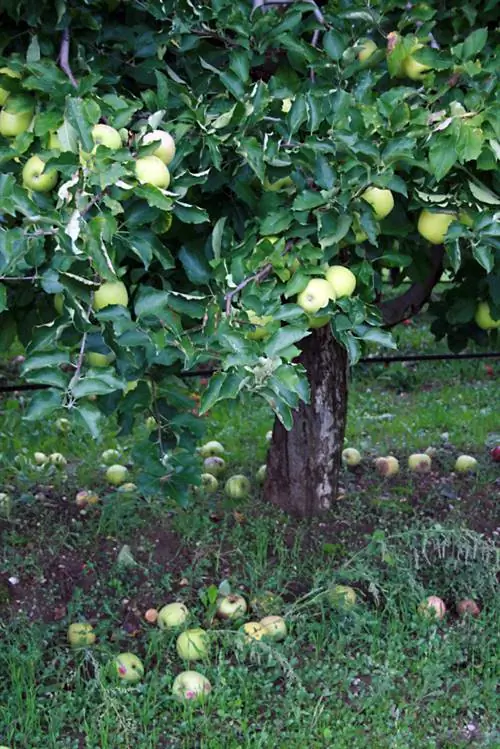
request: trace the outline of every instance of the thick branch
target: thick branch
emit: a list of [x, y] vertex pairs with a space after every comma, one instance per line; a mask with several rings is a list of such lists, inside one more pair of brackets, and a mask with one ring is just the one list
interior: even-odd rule
[[74, 87], [78, 89], [78, 84], [72, 72], [69, 60], [70, 36], [69, 28], [68, 27], [64, 29], [59, 54], [59, 63], [61, 68], [65, 73]]
[[391, 327], [412, 316], [419, 312], [422, 307], [428, 300], [434, 287], [438, 282], [443, 270], [444, 247], [440, 245], [434, 248], [430, 258], [431, 266], [428, 276], [424, 281], [415, 283], [402, 295], [393, 299], [380, 303], [379, 307], [382, 314], [383, 322], [384, 326]]

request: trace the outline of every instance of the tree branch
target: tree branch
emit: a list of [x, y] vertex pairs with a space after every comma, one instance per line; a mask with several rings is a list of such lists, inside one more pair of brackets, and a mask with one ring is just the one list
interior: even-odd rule
[[383, 320], [383, 325], [387, 327], [392, 327], [405, 319], [414, 315], [419, 312], [422, 307], [428, 300], [434, 287], [438, 282], [443, 270], [444, 247], [440, 245], [434, 248], [430, 258], [431, 267], [428, 275], [424, 281], [414, 283], [407, 291], [397, 298], [382, 302], [379, 305]]
[[65, 73], [74, 87], [78, 89], [78, 84], [72, 72], [69, 61], [70, 36], [69, 27], [66, 27], [63, 32], [60, 48], [59, 57], [59, 63], [61, 68]]
[[225, 295], [226, 307], [226, 315], [230, 317], [231, 311], [231, 305], [233, 297], [240, 291], [253, 281], [260, 281], [265, 279], [269, 275], [273, 268], [273, 264], [268, 263], [256, 273], [243, 280], [237, 287], [227, 294]]

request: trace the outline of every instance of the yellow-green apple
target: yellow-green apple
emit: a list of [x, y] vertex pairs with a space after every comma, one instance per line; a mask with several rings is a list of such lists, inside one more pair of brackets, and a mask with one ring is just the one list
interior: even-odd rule
[[122, 141], [119, 132], [114, 128], [105, 124], [96, 124], [92, 129], [92, 134], [93, 140], [96, 146], [104, 146], [110, 149], [116, 150], [122, 147]]
[[75, 499], [75, 503], [78, 507], [83, 508], [89, 505], [96, 505], [99, 501], [99, 496], [94, 492], [86, 490], [80, 490], [76, 495]]
[[67, 637], [69, 644], [73, 647], [86, 647], [94, 644], [96, 637], [95, 633], [91, 624], [83, 622], [81, 623], [73, 623], [68, 626]]
[[446, 613], [446, 607], [442, 599], [436, 596], [429, 596], [418, 605], [418, 613], [428, 618], [432, 618], [443, 619]]
[[450, 224], [456, 219], [455, 213], [438, 212], [434, 212], [424, 209], [420, 214], [418, 221], [417, 228], [420, 235], [426, 239], [432, 244], [438, 245], [443, 243]]
[[162, 188], [168, 188], [170, 181], [170, 174], [168, 168], [161, 159], [156, 156], [147, 156], [142, 158], [137, 159], [135, 167], [136, 177], [141, 184], [148, 184]]
[[5, 517], [9, 517], [11, 511], [12, 503], [10, 495], [4, 492], [0, 492], [0, 515]]
[[125, 284], [120, 281], [113, 281], [111, 282], [104, 282], [94, 293], [93, 306], [94, 310], [98, 311], [109, 305], [113, 305], [128, 306], [128, 293]]
[[500, 319], [496, 320], [492, 318], [489, 305], [487, 301], [481, 301], [477, 306], [474, 319], [479, 328], [485, 330], [496, 329], [500, 327]]
[[470, 472], [474, 472], [477, 470], [478, 464], [477, 460], [473, 457], [468, 455], [460, 455], [457, 459], [455, 465], [455, 471], [462, 473]]
[[376, 220], [381, 220], [388, 216], [394, 207], [394, 200], [391, 190], [378, 188], [374, 186], [370, 186], [362, 193], [361, 197], [372, 206]]
[[63, 313], [64, 307], [64, 296], [62, 293], [58, 293], [54, 295], [54, 307], [56, 311], [59, 315]]
[[267, 466], [268, 465], [264, 464], [259, 467], [259, 468], [256, 473], [256, 479], [259, 484], [263, 484], [267, 476]]
[[225, 454], [225, 450], [222, 444], [217, 441], [213, 440], [206, 443], [199, 448], [199, 453], [202, 458], [206, 458], [214, 456], [221, 456]]
[[359, 465], [361, 461], [361, 455], [359, 451], [354, 448], [345, 448], [342, 453], [342, 462], [349, 467], [355, 467]]
[[226, 481], [225, 490], [226, 495], [232, 499], [241, 499], [248, 496], [251, 487], [249, 479], [243, 475], [236, 474], [232, 476]]
[[137, 491], [137, 485], [131, 482], [127, 482], [119, 486], [117, 491], [122, 494], [132, 494]]
[[88, 365], [94, 368], [103, 368], [109, 366], [113, 362], [115, 358], [115, 354], [112, 352], [108, 354], [103, 354], [96, 352], [89, 352], [91, 351], [85, 353], [85, 358]]
[[323, 327], [329, 323], [331, 319], [329, 315], [322, 315], [318, 316], [308, 316], [308, 325], [309, 329], [317, 329]]
[[219, 618], [231, 620], [238, 619], [245, 615], [247, 611], [247, 602], [243, 596], [235, 594], [231, 594], [218, 599], [216, 613]]
[[179, 699], [184, 700], [188, 700], [201, 701], [210, 693], [212, 688], [209, 680], [203, 675], [195, 671], [189, 670], [181, 673], [176, 677], [173, 683], [172, 690], [173, 695]]
[[257, 341], [266, 339], [271, 335], [272, 331], [268, 327], [270, 323], [272, 323], [274, 318], [271, 316], [258, 316], [254, 310], [247, 310], [248, 321], [256, 328], [247, 333], [248, 339]]
[[408, 461], [408, 466], [411, 471], [421, 473], [426, 473], [430, 471], [432, 466], [432, 462], [431, 458], [428, 454], [424, 453], [417, 453], [409, 456]]
[[291, 110], [293, 104], [293, 100], [290, 98], [286, 98], [282, 100], [281, 111], [286, 114]]
[[56, 452], [49, 455], [49, 462], [54, 465], [58, 467], [62, 467], [66, 465], [67, 464], [67, 460], [66, 459], [61, 453]]
[[55, 425], [58, 431], [59, 431], [63, 433], [68, 433], [71, 429], [71, 423], [68, 419], [64, 418], [60, 418], [56, 420]]
[[145, 421], [145, 425], [148, 430], [148, 431], [152, 431], [153, 429], [157, 428], [158, 424], [154, 416], [148, 416]]
[[141, 145], [147, 145], [153, 143], [158, 142], [158, 146], [153, 153], [153, 155], [160, 159], [167, 166], [173, 159], [175, 155], [175, 142], [172, 136], [167, 132], [160, 130], [155, 130], [143, 136], [141, 141]]
[[49, 460], [49, 458], [45, 453], [41, 452], [35, 452], [34, 455], [34, 461], [36, 465], [40, 465], [41, 466], [46, 464]]
[[355, 605], [357, 598], [355, 591], [352, 587], [343, 585], [336, 585], [328, 590], [327, 595], [329, 602], [333, 605], [345, 608], [351, 608]]
[[183, 659], [188, 661], [192, 661], [206, 658], [209, 651], [209, 640], [207, 632], [200, 628], [189, 629], [179, 635], [176, 642], [176, 647], [178, 655]]
[[58, 179], [58, 173], [56, 169], [49, 169], [45, 172], [45, 162], [39, 156], [35, 155], [29, 158], [22, 169], [22, 177], [24, 186], [36, 192], [50, 192], [55, 186]]
[[126, 395], [136, 389], [139, 383], [139, 380], [131, 380], [126, 383], [123, 389], [123, 394]]
[[399, 461], [395, 457], [391, 456], [382, 457], [376, 458], [374, 462], [375, 468], [379, 474], [385, 477], [389, 477], [395, 475], [399, 472]]
[[0, 113], [0, 135], [7, 137], [14, 137], [26, 131], [29, 127], [33, 118], [34, 108], [34, 104], [32, 99], [26, 96], [12, 96], [8, 97], [3, 108]]
[[419, 62], [413, 57], [413, 54], [425, 45], [420, 44], [416, 44], [413, 49], [410, 55], [405, 58], [402, 65], [404, 74], [409, 78], [416, 81], [421, 80], [432, 68], [429, 66]]
[[[15, 79], [20, 79], [21, 75], [15, 71], [7, 67], [2, 67], [0, 70], [0, 74], [7, 77]], [[3, 106], [11, 92], [1, 87], [0, 88], [0, 106]]]
[[115, 464], [120, 457], [119, 451], [115, 449], [107, 449], [101, 454], [101, 459], [104, 464], [109, 466]]
[[287, 634], [287, 628], [285, 620], [279, 616], [270, 615], [262, 619], [260, 623], [265, 630], [265, 636], [276, 642], [284, 640]]
[[204, 473], [209, 473], [216, 477], [220, 475], [224, 471], [226, 466], [224, 459], [218, 456], [212, 456], [207, 458], [203, 462], [203, 467]]
[[479, 616], [480, 612], [480, 608], [478, 604], [474, 600], [469, 598], [458, 601], [456, 605], [457, 612], [460, 617], [464, 617], [468, 615], [475, 617]]
[[206, 493], [214, 493], [218, 488], [218, 481], [216, 477], [210, 473], [202, 473], [201, 476], [201, 484], [202, 490]]
[[328, 305], [329, 301], [335, 300], [335, 295], [332, 287], [326, 279], [318, 278], [313, 278], [308, 283], [305, 289], [297, 296], [297, 304], [308, 314], [313, 314], [324, 307]]
[[325, 274], [325, 278], [332, 287], [336, 298], [349, 297], [353, 294], [356, 286], [356, 277], [351, 270], [343, 266], [336, 265], [328, 268]]
[[157, 624], [159, 628], [163, 630], [170, 629], [174, 629], [184, 624], [187, 620], [189, 616], [189, 611], [185, 604], [178, 602], [173, 602], [162, 607], [158, 613]]
[[262, 625], [260, 622], [251, 621], [244, 624], [241, 629], [245, 636], [244, 640], [248, 643], [255, 641], [260, 641], [267, 633], [266, 629]]
[[372, 39], [368, 39], [360, 45], [360, 48], [358, 54], [358, 58], [359, 62], [363, 63], [367, 61], [373, 54], [377, 49], [377, 45]]
[[141, 680], [144, 674], [144, 667], [142, 661], [134, 653], [126, 652], [118, 655], [114, 661], [114, 669], [117, 676], [122, 680], [131, 683], [135, 683]]
[[113, 485], [118, 486], [125, 483], [126, 479], [128, 475], [128, 470], [125, 466], [118, 464], [112, 464], [107, 470], [105, 475], [108, 482]]

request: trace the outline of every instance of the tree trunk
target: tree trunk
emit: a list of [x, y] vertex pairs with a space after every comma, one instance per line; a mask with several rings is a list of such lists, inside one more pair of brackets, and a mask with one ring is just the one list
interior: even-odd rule
[[311, 393], [310, 405], [302, 404], [294, 415], [293, 429], [288, 432], [276, 419], [267, 466], [267, 476], [264, 488], [264, 497], [288, 513], [302, 517], [317, 516], [330, 510], [336, 498], [346, 422], [347, 398], [347, 351], [332, 336], [330, 325], [312, 331], [302, 342], [299, 361], [307, 370]]

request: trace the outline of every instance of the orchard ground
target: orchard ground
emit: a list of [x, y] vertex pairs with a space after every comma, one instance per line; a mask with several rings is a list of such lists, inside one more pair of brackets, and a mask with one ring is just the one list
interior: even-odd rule
[[[227, 450], [227, 476], [241, 472], [252, 478], [253, 493], [246, 502], [227, 502], [221, 493], [195, 496], [187, 509], [111, 491], [99, 466], [102, 450], [119, 447], [126, 463], [130, 442], [117, 438], [112, 420], [101, 444], [73, 429], [64, 436], [51, 424], [25, 425], [21, 419], [27, 396], [4, 397], [0, 403], [0, 489], [13, 497], [10, 517], [1, 519], [0, 574], [0, 743], [19, 749], [119, 747], [208, 749], [336, 747], [425, 748], [499, 746], [495, 725], [496, 696], [495, 645], [499, 610], [495, 592], [497, 561], [494, 548], [498, 535], [498, 469], [488, 452], [498, 441], [498, 361], [474, 360], [357, 367], [351, 384], [347, 444], [362, 451], [360, 468], [344, 472], [342, 488], [331, 516], [308, 523], [289, 518], [263, 503], [254, 475], [267, 456], [265, 435], [272, 425], [271, 414], [255, 402], [217, 406], [207, 418], [207, 438], [221, 440]], [[171, 695], [172, 680], [184, 668], [175, 651], [176, 633], [162, 632], [144, 620], [146, 610], [176, 600], [184, 601], [192, 614], [191, 623], [210, 630], [211, 654], [206, 663], [192, 665], [208, 677], [214, 690], [205, 705], [179, 704]], [[286, 617], [289, 633], [284, 643], [243, 645], [237, 631], [211, 621], [208, 612], [218, 585], [225, 579], [251, 602], [271, 591], [284, 599], [272, 612]], [[145, 677], [138, 686], [119, 685], [109, 674], [108, 663], [124, 650], [138, 654], [145, 664]], [[400, 351], [425, 352], [443, 350], [432, 341], [424, 318], [398, 331]], [[68, 623], [84, 619], [94, 624], [98, 642], [87, 650], [70, 650], [65, 639]], [[323, 592], [333, 583], [353, 585], [359, 597], [355, 608], [333, 609]], [[449, 611], [441, 623], [426, 620], [417, 614], [418, 604], [427, 594], [443, 597]], [[435, 447], [431, 474], [411, 475], [406, 467], [409, 454]], [[387, 480], [374, 473], [372, 458], [391, 453], [400, 458], [401, 472]], [[35, 468], [33, 452], [62, 452], [68, 459], [66, 470]], [[475, 597], [483, 610], [478, 618], [458, 619], [455, 609], [457, 599]], [[478, 458], [477, 475], [454, 475], [454, 459], [463, 452]], [[102, 502], [84, 512], [75, 505], [75, 494], [84, 488], [98, 491]]]

